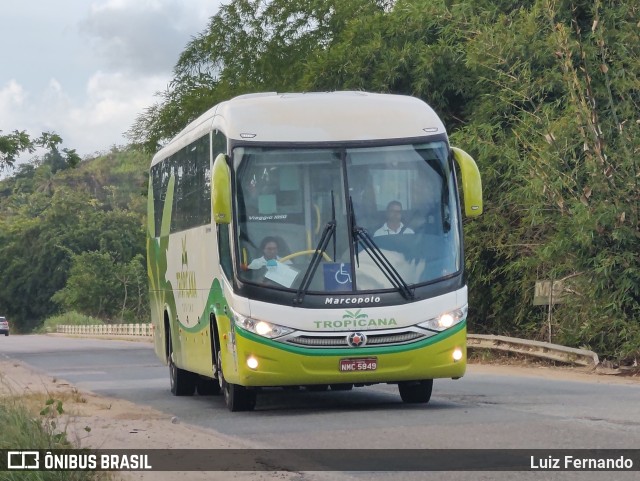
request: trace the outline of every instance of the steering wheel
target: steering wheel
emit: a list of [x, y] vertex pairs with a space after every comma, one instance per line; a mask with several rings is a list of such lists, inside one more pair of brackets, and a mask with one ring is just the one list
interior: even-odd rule
[[[281, 262], [304, 255], [312, 255], [316, 252], [320, 252], [313, 249], [309, 250], [304, 250], [296, 252], [293, 253], [283, 257], [279, 258], [278, 261]], [[322, 257], [329, 262], [333, 262], [333, 261], [328, 255], [326, 252], [322, 252]]]

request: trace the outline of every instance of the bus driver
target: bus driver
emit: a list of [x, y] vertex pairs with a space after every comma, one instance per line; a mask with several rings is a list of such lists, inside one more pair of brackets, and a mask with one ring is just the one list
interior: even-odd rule
[[402, 210], [403, 208], [401, 202], [393, 200], [387, 205], [386, 218], [386, 223], [374, 232], [374, 237], [386, 235], [405, 234], [414, 234], [414, 231], [410, 228], [405, 226], [402, 222]]
[[[254, 260], [248, 265], [248, 269], [256, 270], [265, 267], [278, 264], [280, 258], [278, 254], [279, 249], [278, 245], [278, 241], [275, 237], [267, 236], [261, 242], [260, 246], [263, 256]], [[283, 264], [291, 264], [291, 261], [287, 260]]]

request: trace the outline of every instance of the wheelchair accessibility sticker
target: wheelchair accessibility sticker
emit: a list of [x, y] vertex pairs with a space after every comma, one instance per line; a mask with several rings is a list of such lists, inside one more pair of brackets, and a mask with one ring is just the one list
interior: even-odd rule
[[351, 291], [352, 287], [351, 272], [351, 263], [323, 263], [325, 289], [331, 291]]

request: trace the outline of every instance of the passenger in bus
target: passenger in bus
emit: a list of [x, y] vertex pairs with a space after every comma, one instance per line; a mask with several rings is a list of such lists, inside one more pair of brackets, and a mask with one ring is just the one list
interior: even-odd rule
[[396, 200], [394, 200], [388, 203], [386, 214], [386, 221], [384, 225], [374, 232], [374, 237], [386, 235], [407, 234], [414, 234], [414, 231], [410, 228], [404, 225], [402, 221], [402, 212], [403, 208], [402, 203]]
[[[260, 249], [264, 256], [255, 259], [248, 265], [248, 269], [256, 270], [264, 267], [277, 266], [278, 262], [280, 262], [279, 249], [279, 241], [276, 237], [270, 236], [266, 236], [262, 241], [260, 245]], [[287, 260], [282, 263], [285, 264], [291, 264], [291, 260]]]

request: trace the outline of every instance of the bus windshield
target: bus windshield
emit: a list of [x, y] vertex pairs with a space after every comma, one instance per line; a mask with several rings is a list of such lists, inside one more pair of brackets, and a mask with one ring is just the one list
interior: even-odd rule
[[[388, 290], [428, 283], [456, 273], [461, 269], [460, 229], [453, 171], [448, 158], [448, 148], [444, 141], [416, 144], [370, 147], [319, 149], [258, 147], [236, 147], [233, 153], [236, 196], [236, 242], [239, 280], [274, 288], [298, 290], [320, 293]], [[383, 264], [390, 264], [399, 277], [398, 281]]]

